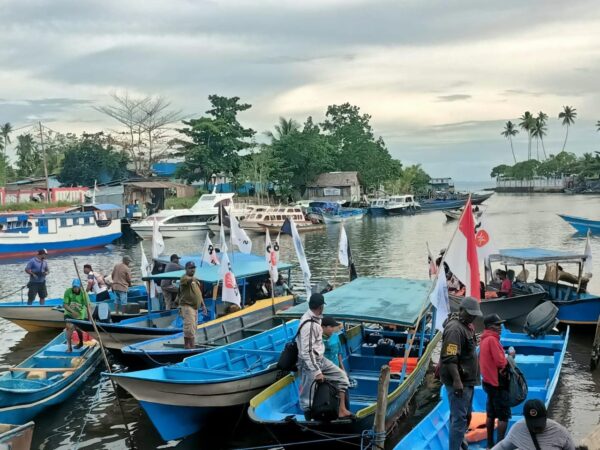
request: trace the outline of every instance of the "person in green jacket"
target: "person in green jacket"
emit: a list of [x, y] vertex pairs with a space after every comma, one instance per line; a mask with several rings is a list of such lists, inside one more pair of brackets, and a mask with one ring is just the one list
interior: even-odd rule
[[[74, 279], [71, 287], [66, 290], [63, 297], [63, 301], [64, 315], [65, 319], [72, 318], [70, 319], [86, 320], [88, 316], [87, 305], [88, 305], [86, 293], [81, 288], [81, 283], [79, 279]], [[79, 339], [79, 344], [74, 348], [78, 349], [83, 346], [83, 331], [77, 327], [72, 323], [66, 321], [67, 352], [72, 352], [72, 335], [74, 330], [77, 334]]]

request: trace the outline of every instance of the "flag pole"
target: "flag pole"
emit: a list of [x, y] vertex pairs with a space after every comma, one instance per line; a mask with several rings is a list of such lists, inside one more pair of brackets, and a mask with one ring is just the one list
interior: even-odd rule
[[332, 289], [335, 288], [336, 279], [337, 277], [337, 273], [339, 262], [339, 246], [343, 227], [343, 223], [340, 224], [340, 229], [338, 239], [338, 251], [336, 255], [336, 258], [334, 270], [334, 274], [332, 286]]

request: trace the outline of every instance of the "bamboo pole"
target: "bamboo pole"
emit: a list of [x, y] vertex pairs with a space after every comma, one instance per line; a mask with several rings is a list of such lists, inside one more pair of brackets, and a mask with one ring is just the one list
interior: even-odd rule
[[382, 365], [380, 372], [377, 394], [377, 400], [374, 423], [375, 438], [374, 441], [374, 448], [380, 450], [384, 450], [386, 429], [385, 420], [387, 408], [387, 400], [390, 378], [390, 367], [387, 365]]

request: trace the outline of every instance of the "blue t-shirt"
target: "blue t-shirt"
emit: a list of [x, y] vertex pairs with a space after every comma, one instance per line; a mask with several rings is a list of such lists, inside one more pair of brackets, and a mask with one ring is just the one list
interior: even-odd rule
[[30, 270], [35, 275], [30, 275], [30, 281], [36, 283], [44, 283], [46, 280], [45, 272], [49, 271], [48, 270], [48, 266], [46, 260], [41, 260], [34, 256], [26, 265], [26, 270]]
[[339, 333], [334, 333], [328, 338], [324, 338], [324, 343], [325, 349], [324, 356], [328, 359], [334, 364], [339, 367], [339, 359], [338, 355], [342, 353], [341, 343], [339, 337]]

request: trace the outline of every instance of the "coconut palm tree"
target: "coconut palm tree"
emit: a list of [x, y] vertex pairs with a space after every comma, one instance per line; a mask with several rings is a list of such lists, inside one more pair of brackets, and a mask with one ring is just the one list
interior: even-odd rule
[[542, 121], [539, 116], [535, 119], [535, 123], [532, 129], [532, 136], [536, 138], [537, 158], [539, 161], [539, 142], [541, 140], [544, 153], [544, 159], [546, 159], [546, 155], [545, 150], [543, 143], [543, 138], [546, 134], [547, 128], [544, 121]]
[[[537, 119], [541, 121], [544, 125], [546, 125], [548, 117], [548, 115], [542, 111], [541, 110], [538, 114]], [[545, 147], [543, 139], [543, 136], [540, 136], [540, 140], [541, 142], [544, 155], [544, 159], [547, 159], [547, 155], [545, 151]]]
[[513, 157], [515, 165], [517, 162], [516, 157], [514, 151], [512, 140], [512, 137], [516, 135], [519, 131], [515, 128], [515, 126], [511, 121], [507, 121], [504, 130], [501, 132], [501, 136], [502, 135], [509, 140]]
[[274, 140], [279, 140], [283, 137], [299, 129], [299, 125], [293, 118], [287, 119], [283, 117], [279, 117], [279, 123], [274, 126], [275, 132], [267, 131], [265, 134]]
[[597, 130], [599, 133], [600, 131], [600, 120], [599, 121], [598, 120], [596, 124]]
[[535, 119], [529, 111], [527, 111], [521, 116], [519, 126], [528, 133], [528, 160], [532, 159], [531, 158], [531, 150], [532, 134], [532, 130], [535, 125]]
[[563, 119], [562, 121], [563, 127], [565, 124], [567, 128], [565, 138], [563, 145], [562, 151], [564, 151], [566, 144], [568, 136], [569, 126], [573, 124], [577, 115], [576, 109], [569, 106], [563, 106], [563, 111], [558, 114], [558, 119]]
[[8, 122], [6, 123], [0, 127], [0, 135], [2, 135], [3, 139], [3, 143], [2, 147], [4, 151], [6, 150], [7, 146], [7, 145], [11, 143], [10, 136], [9, 136], [12, 131], [12, 125]]

